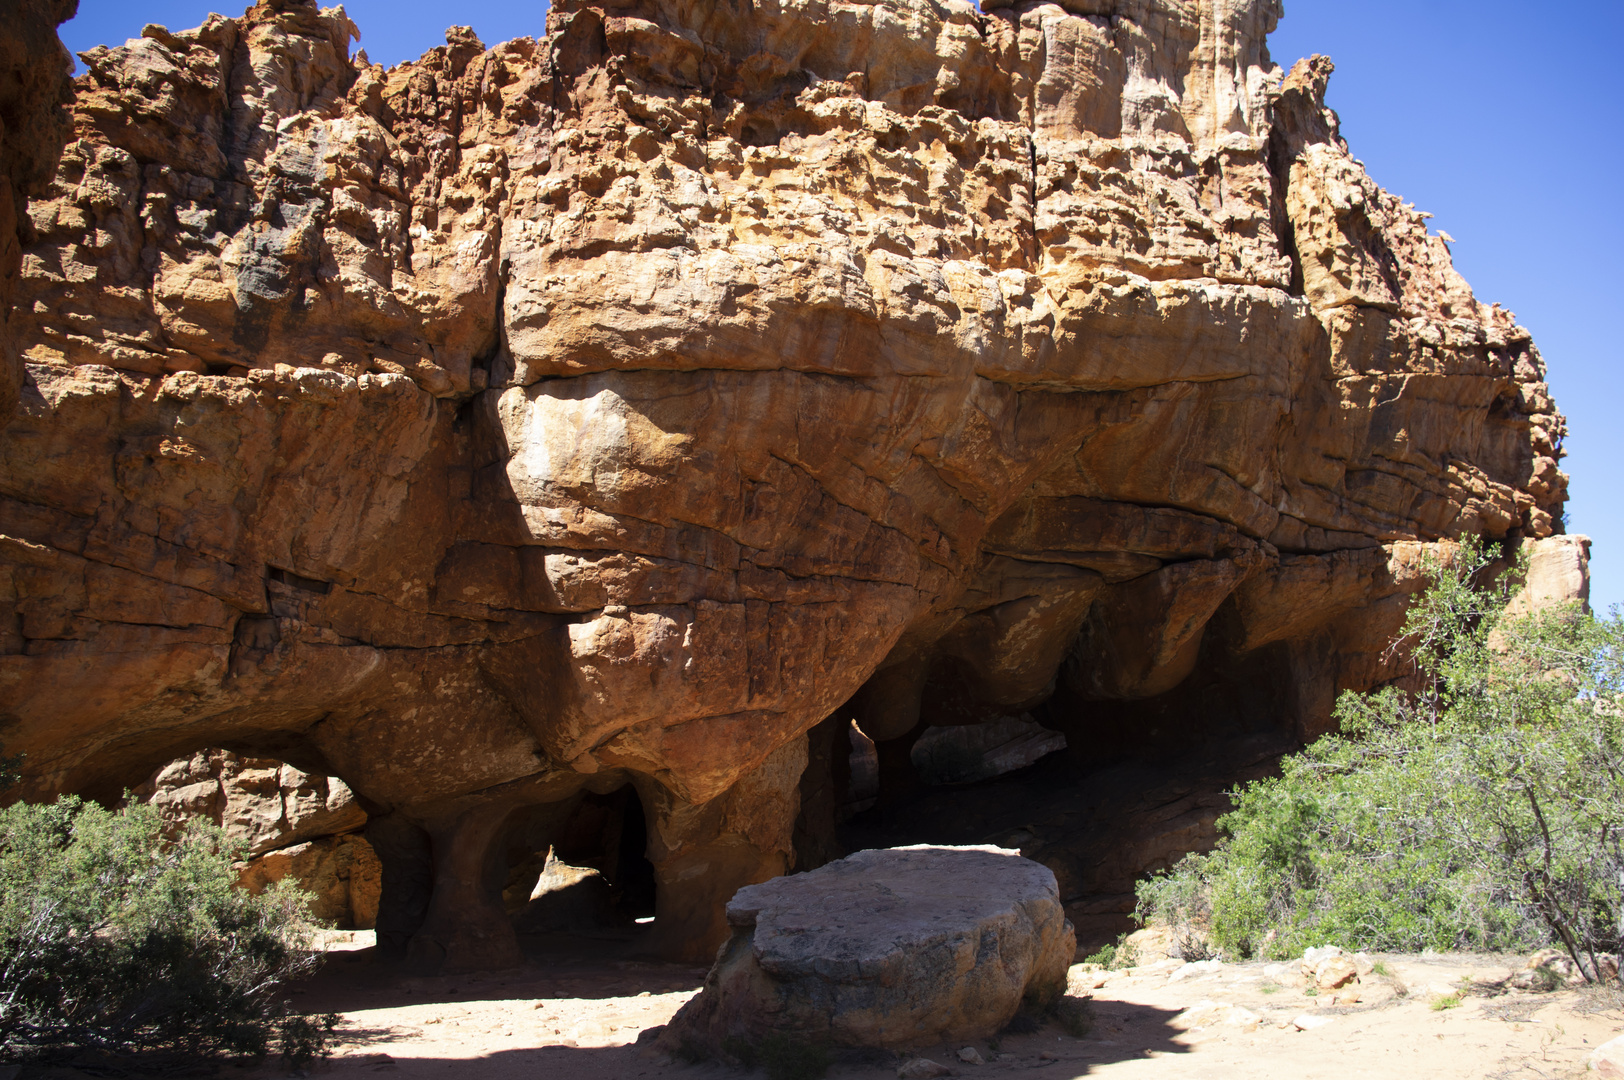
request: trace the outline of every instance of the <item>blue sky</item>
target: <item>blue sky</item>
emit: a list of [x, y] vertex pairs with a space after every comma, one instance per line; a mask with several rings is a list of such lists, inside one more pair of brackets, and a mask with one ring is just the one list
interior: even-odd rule
[[1624, 120], [1616, 106], [1616, 86], [1624, 70], [1616, 44], [1624, 37], [1624, 5], [1614, 0], [1577, 0], [1549, 12], [1497, 0], [1286, 0], [1286, 16], [1270, 42], [1272, 57], [1283, 66], [1315, 51], [1331, 56], [1337, 64], [1328, 95], [1352, 150], [1379, 183], [1436, 216], [1430, 224], [1454, 236], [1454, 261], [1481, 300], [1508, 306], [1531, 331], [1547, 362], [1554, 397], [1568, 418], [1569, 530], [1592, 536], [1592, 603], [1599, 611], [1624, 602], [1624, 512], [1615, 468], [1624, 468], [1624, 334], [1607, 328], [1618, 310], [1616, 261], [1624, 246]]
[[[1615, 0], [1573, 0], [1551, 15], [1505, 0], [1286, 0], [1286, 17], [1271, 41], [1272, 56], [1283, 66], [1317, 51], [1337, 61], [1329, 96], [1353, 150], [1378, 182], [1436, 216], [1432, 224], [1456, 237], [1455, 261], [1481, 299], [1509, 306], [1531, 330], [1548, 363], [1554, 395], [1569, 419], [1570, 529], [1593, 537], [1593, 602], [1600, 610], [1624, 601], [1624, 511], [1612, 469], [1624, 464], [1624, 333], [1610, 326], [1618, 253], [1624, 252], [1624, 115], [1616, 107], [1616, 86], [1624, 70], [1616, 44], [1624, 38], [1624, 5]], [[442, 42], [445, 24], [469, 23], [487, 44], [543, 31], [546, 3], [505, 0], [463, 0], [455, 6], [422, 0], [354, 0], [344, 6], [364, 31], [360, 44], [375, 62], [398, 63]], [[199, 24], [213, 5], [195, 0], [81, 0], [79, 16], [63, 28], [63, 40], [75, 51], [136, 36], [147, 21], [183, 28]]]

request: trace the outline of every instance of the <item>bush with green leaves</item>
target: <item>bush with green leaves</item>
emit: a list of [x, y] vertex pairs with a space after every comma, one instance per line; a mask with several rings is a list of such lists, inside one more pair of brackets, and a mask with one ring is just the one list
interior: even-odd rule
[[1618, 613], [1595, 619], [1572, 605], [1520, 617], [1505, 614], [1516, 571], [1485, 581], [1494, 567], [1491, 551], [1469, 542], [1450, 565], [1430, 564], [1431, 583], [1412, 608], [1399, 644], [1414, 661], [1421, 689], [1345, 694], [1336, 705], [1340, 731], [1281, 761], [1281, 774], [1235, 792], [1235, 809], [1219, 821], [1222, 838], [1212, 853], [1188, 856], [1170, 872], [1139, 884], [1139, 918], [1171, 925], [1190, 955], [1206, 947], [1233, 956], [1290, 957], [1320, 943], [1375, 950], [1520, 950], [1552, 944], [1568, 953], [1588, 979], [1604, 978], [1609, 969], [1596, 958], [1619, 950], [1624, 906], [1624, 629]]
[[69, 796], [47, 806], [19, 803], [0, 811], [0, 1057], [13, 1059], [62, 1052], [171, 1053], [193, 1058], [218, 1054], [263, 1055], [279, 1040], [285, 1053], [305, 1059], [325, 1052], [325, 1036], [337, 1018], [307, 1018], [292, 1014], [283, 999], [283, 983], [314, 968], [304, 895], [291, 888], [274, 888], [257, 897], [235, 887], [234, 850], [220, 829], [193, 822], [176, 838], [164, 839], [164, 823], [154, 808], [136, 803], [114, 811]]

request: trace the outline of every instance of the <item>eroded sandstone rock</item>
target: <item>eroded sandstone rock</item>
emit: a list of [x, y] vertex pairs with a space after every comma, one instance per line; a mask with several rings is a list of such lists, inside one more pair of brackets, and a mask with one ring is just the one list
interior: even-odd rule
[[916, 847], [862, 851], [813, 871], [741, 889], [726, 907], [733, 935], [721, 950], [700, 994], [677, 1014], [661, 1041], [718, 1051], [739, 1043], [754, 1045], [774, 1033], [820, 1045], [901, 1048], [992, 1037], [1026, 1004], [1039, 1012], [1063, 993], [1076, 942], [1061, 907], [1053, 874], [1043, 867], [1001, 848]]
[[360, 833], [368, 817], [341, 779], [305, 773], [274, 759], [247, 758], [219, 749], [209, 749], [167, 764], [145, 783], [133, 789], [134, 796], [156, 807], [174, 829], [193, 819], [221, 826], [229, 839], [244, 846], [247, 859], [239, 868], [239, 882], [255, 894], [288, 877], [311, 895], [311, 913], [316, 919], [341, 929], [371, 929], [375, 925], [381, 890], [380, 861]]
[[1049, 731], [1032, 721], [1029, 715], [990, 720], [974, 725], [961, 725], [928, 728], [913, 746], [910, 756], [915, 769], [927, 784], [961, 784], [989, 778], [1027, 766], [1048, 754], [1065, 748], [1065, 737], [1057, 732]]
[[382, 865], [368, 843], [358, 835], [326, 836], [268, 852], [249, 861], [242, 869], [238, 882], [255, 895], [277, 882], [290, 878], [310, 895], [310, 913], [316, 920], [342, 930], [362, 930], [375, 928], [381, 892]]
[[[0, 735], [27, 759], [24, 793], [113, 792], [199, 746], [228, 745], [345, 779], [369, 814], [367, 837], [384, 862], [379, 935], [430, 964], [497, 964], [517, 955], [500, 894], [504, 866], [541, 852], [587, 800], [635, 786], [659, 890], [657, 927], [668, 953], [700, 959], [725, 935], [725, 898], [791, 867], [809, 729], [841, 708], [879, 742], [881, 778], [922, 726], [975, 723], [1042, 707], [1074, 751], [1129, 729], [1187, 739], [1241, 713], [1302, 738], [1324, 731], [1336, 693], [1400, 675], [1387, 648], [1429, 553], [1470, 532], [1543, 544], [1560, 527], [1562, 418], [1548, 396], [1540, 353], [1507, 311], [1477, 302], [1420, 214], [1379, 188], [1350, 155], [1323, 100], [1330, 62], [1315, 57], [1283, 75], [1266, 54], [1278, 0], [1130, 0], [972, 5], [934, 0], [776, 4], [558, 1], [535, 36], [487, 48], [463, 27], [420, 60], [385, 70], [348, 53], [354, 28], [340, 9], [266, 0], [244, 14], [87, 52], [62, 167], [34, 202], [9, 343], [30, 361], [19, 410], [0, 440]], [[1261, 700], [1210, 692], [1217, 685], [1269, 688]]]
[[26, 212], [27, 199], [46, 192], [70, 129], [65, 105], [72, 101], [72, 61], [56, 35], [56, 27], [74, 16], [78, 0], [10, 0], [4, 12], [5, 26], [0, 29], [0, 425], [9, 420], [17, 404], [24, 375], [11, 316], [13, 300], [18, 286], [22, 247], [32, 239]]
[[368, 817], [341, 779], [307, 774], [274, 759], [247, 758], [212, 748], [168, 764], [133, 793], [156, 808], [176, 826], [190, 819], [202, 819], [222, 828], [230, 839], [243, 845], [251, 857], [319, 837], [359, 831]]
[[1600, 1045], [1590, 1054], [1586, 1064], [1587, 1070], [1608, 1078], [1624, 1078], [1624, 1036], [1620, 1036]]

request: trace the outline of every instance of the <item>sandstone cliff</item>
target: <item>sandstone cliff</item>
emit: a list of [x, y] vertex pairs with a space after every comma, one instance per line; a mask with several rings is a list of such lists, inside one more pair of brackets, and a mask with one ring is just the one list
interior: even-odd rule
[[1471, 531], [1538, 542], [1561, 528], [1563, 427], [1531, 338], [1504, 309], [1479, 304], [1422, 215], [1372, 182], [1339, 137], [1320, 57], [1281, 73], [1265, 49], [1279, 0], [1067, 0], [1063, 3], [856, 0], [558, 0], [537, 36], [487, 48], [463, 28], [418, 61], [385, 70], [348, 55], [355, 29], [340, 9], [266, 0], [244, 14], [85, 53], [68, 147], [50, 190], [34, 201], [12, 336], [30, 371], [0, 459], [0, 740], [27, 754], [27, 792], [113, 791], [202, 746], [273, 756], [353, 787], [385, 869], [379, 937], [450, 965], [500, 962], [513, 949], [497, 883], [595, 799], [634, 786], [659, 887], [657, 925], [671, 953], [708, 956], [734, 888], [789, 868], [809, 729], [839, 710], [901, 753], [920, 729], [1044, 709], [1075, 752], [1139, 728], [1189, 740], [1237, 716], [1305, 738], [1325, 729], [1334, 693], [1394, 677], [1384, 653], [1428, 549]]
[[0, 31], [0, 425], [9, 420], [16, 407], [24, 375], [10, 316], [18, 281], [22, 245], [32, 239], [26, 212], [27, 198], [45, 193], [70, 130], [65, 106], [72, 101], [72, 61], [56, 36], [56, 27], [74, 16], [78, 0], [7, 0], [0, 12], [4, 24]]

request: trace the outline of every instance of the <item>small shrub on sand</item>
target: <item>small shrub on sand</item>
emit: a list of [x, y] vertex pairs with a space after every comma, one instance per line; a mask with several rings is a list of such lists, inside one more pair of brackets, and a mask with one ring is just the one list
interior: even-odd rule
[[164, 840], [162, 819], [153, 808], [136, 803], [114, 812], [69, 796], [49, 805], [16, 804], [0, 811], [0, 1057], [15, 1059], [87, 1052], [106, 1054], [169, 1053], [192, 1059], [223, 1054], [261, 1056], [278, 1044], [295, 1064], [323, 1055], [336, 1018], [301, 1018], [287, 1009], [281, 984], [314, 968], [304, 896], [292, 888], [272, 889], [257, 898], [235, 887], [234, 852], [220, 829], [193, 823], [175, 840]]
[[1085, 963], [1094, 963], [1111, 970], [1119, 970], [1135, 966], [1139, 961], [1136, 947], [1129, 939], [1130, 935], [1125, 932], [1119, 935], [1115, 943], [1104, 945], [1094, 953], [1085, 958]]
[[1381, 951], [1561, 948], [1592, 981], [1612, 973], [1600, 956], [1618, 951], [1624, 915], [1624, 619], [1593, 618], [1572, 607], [1518, 618], [1504, 614], [1515, 573], [1485, 583], [1492, 556], [1476, 543], [1466, 545], [1451, 564], [1426, 567], [1433, 582], [1412, 607], [1399, 644], [1416, 665], [1412, 691], [1394, 687], [1341, 697], [1336, 714], [1342, 730], [1281, 761], [1281, 776], [1250, 784], [1235, 795], [1236, 809], [1219, 822], [1224, 837], [1212, 854], [1188, 856], [1169, 873], [1140, 884], [1139, 915], [1208, 941], [1227, 954], [1285, 959], [1324, 942]]

